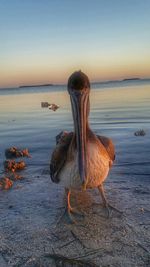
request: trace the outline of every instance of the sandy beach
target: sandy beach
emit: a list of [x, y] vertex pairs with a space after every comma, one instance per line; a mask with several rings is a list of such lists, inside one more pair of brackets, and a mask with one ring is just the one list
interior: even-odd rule
[[[91, 91], [91, 110], [90, 121], [92, 129], [99, 134], [111, 137], [116, 147], [116, 160], [108, 177], [105, 184], [106, 195], [110, 203], [124, 213], [113, 210], [109, 219], [103, 206], [98, 190], [89, 190], [85, 192], [72, 192], [72, 204], [85, 213], [85, 218], [73, 225], [65, 223], [65, 218], [59, 222], [65, 206], [64, 193], [64, 188], [51, 182], [49, 175], [49, 161], [55, 142], [55, 137], [60, 131], [65, 130], [71, 131], [73, 126], [69, 98], [66, 91], [53, 87], [44, 90], [28, 89], [21, 91], [11, 91], [0, 94], [0, 122], [1, 126], [0, 137], [0, 175], [3, 176], [3, 162], [5, 158], [5, 149], [11, 146], [17, 146], [23, 148], [27, 147], [32, 157], [25, 159], [27, 166], [22, 172], [24, 179], [16, 181], [9, 191], [0, 190], [0, 266], [27, 267], [72, 266], [127, 267], [143, 267], [150, 266], [150, 186], [149, 182], [150, 174], [150, 84], [135, 84], [127, 83], [123, 86], [112, 86], [103, 88], [98, 85], [94, 85]], [[40, 105], [42, 101], [54, 102], [61, 107], [55, 112], [48, 109], [42, 109]], [[135, 136], [134, 133], [142, 128], [146, 132], [145, 136]]]

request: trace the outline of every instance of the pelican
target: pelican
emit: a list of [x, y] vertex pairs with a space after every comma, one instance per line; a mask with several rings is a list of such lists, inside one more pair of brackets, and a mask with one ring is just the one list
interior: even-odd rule
[[70, 218], [72, 219], [71, 213], [74, 213], [74, 208], [71, 207], [70, 200], [71, 189], [81, 189], [83, 190], [91, 188], [98, 188], [101, 195], [104, 206], [109, 210], [109, 206], [113, 208], [107, 201], [104, 191], [103, 184], [108, 175], [110, 169], [115, 159], [115, 151], [114, 146], [112, 140], [104, 136], [97, 135], [91, 130], [88, 119], [90, 108], [89, 96], [90, 90], [90, 83], [87, 75], [80, 71], [76, 71], [69, 77], [68, 82], [68, 92], [70, 96], [71, 105], [74, 124], [74, 132], [62, 134], [58, 137], [57, 143], [55, 148], [52, 154], [50, 165], [50, 172], [51, 180], [56, 183], [61, 183], [65, 187], [67, 194], [67, 211]]

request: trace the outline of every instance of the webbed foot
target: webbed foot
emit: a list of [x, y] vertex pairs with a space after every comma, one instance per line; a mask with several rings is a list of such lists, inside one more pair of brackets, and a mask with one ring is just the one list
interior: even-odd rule
[[65, 216], [67, 221], [69, 224], [76, 224], [77, 222], [74, 218], [73, 214], [74, 215], [77, 216], [79, 219], [84, 218], [84, 214], [79, 211], [75, 208], [72, 207], [70, 203], [70, 197], [71, 193], [69, 189], [64, 190], [66, 191], [67, 195], [67, 204], [63, 213], [59, 219], [57, 223], [57, 224], [61, 223], [59, 222], [62, 221], [62, 220]]
[[108, 218], [110, 218], [111, 214], [111, 211], [114, 210], [121, 214], [123, 214], [123, 212], [118, 209], [107, 202], [107, 200], [105, 196], [104, 187], [103, 189], [103, 184], [99, 185], [101, 186], [98, 186], [99, 191], [101, 194], [101, 195], [103, 202], [104, 206], [106, 209], [108, 214]]

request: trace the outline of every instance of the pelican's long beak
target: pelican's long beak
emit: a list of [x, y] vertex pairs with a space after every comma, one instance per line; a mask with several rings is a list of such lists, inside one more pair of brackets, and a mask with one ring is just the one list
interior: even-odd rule
[[88, 109], [89, 91], [85, 90], [77, 91], [78, 90], [73, 90], [70, 95], [74, 122], [75, 131], [76, 135], [77, 146], [78, 160], [78, 165], [79, 173], [83, 189], [86, 189], [87, 181], [88, 183], [87, 170], [87, 123]]

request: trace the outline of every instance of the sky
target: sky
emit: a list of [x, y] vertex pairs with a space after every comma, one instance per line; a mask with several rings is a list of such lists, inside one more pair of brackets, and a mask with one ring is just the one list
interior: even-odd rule
[[87, 74], [91, 81], [100, 81], [121, 79], [135, 77], [147, 78], [150, 77], [150, 0], [128, 0], [124, 1], [118, 0], [20, 0], [0, 0], [0, 88], [7, 87], [14, 87], [22, 85], [30, 84], [53, 83], [57, 84], [66, 83], [68, 78], [73, 71], [77, 70], [81, 70]]

